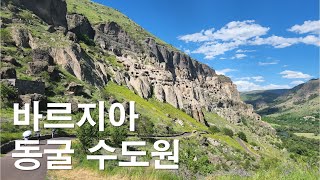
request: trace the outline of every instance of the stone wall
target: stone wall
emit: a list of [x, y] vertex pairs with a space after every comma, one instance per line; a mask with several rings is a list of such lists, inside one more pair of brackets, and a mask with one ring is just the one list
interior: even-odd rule
[[17, 79], [6, 79], [10, 84], [17, 88], [18, 92], [20, 95], [29, 94], [37, 93], [38, 94], [44, 94], [45, 92], [45, 84], [44, 82], [36, 81], [23, 80]]

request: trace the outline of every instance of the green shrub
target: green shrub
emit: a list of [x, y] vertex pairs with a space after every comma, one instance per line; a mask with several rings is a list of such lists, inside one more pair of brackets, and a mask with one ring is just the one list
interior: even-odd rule
[[214, 133], [219, 133], [220, 131], [220, 129], [216, 126], [210, 126], [209, 129], [211, 133], [216, 134]]
[[151, 122], [150, 118], [144, 116], [140, 116], [135, 122], [135, 132], [137, 132], [139, 136], [143, 136], [152, 135], [154, 132], [154, 125], [152, 121]]
[[227, 128], [223, 128], [223, 133], [228, 136], [233, 137], [234, 134], [232, 130]]
[[90, 46], [95, 46], [95, 44], [93, 40], [89, 38], [86, 34], [82, 34], [78, 37], [79, 39], [79, 40], [84, 42], [86, 44]]
[[13, 103], [14, 103], [18, 96], [18, 94], [17, 89], [6, 82], [1, 82], [0, 85], [1, 98], [2, 104], [2, 108], [11, 107], [13, 107]]
[[12, 43], [13, 41], [11, 34], [8, 28], [0, 28], [0, 31], [1, 43]]
[[110, 131], [110, 136], [112, 143], [114, 143], [115, 146], [119, 146], [122, 142], [123, 141], [126, 139], [127, 135], [128, 128], [124, 126], [116, 127], [111, 126], [109, 129]]
[[241, 132], [240, 132], [237, 134], [239, 138], [246, 142], [247, 142], [247, 138], [245, 133]]
[[251, 142], [249, 143], [253, 146], [258, 146], [257, 143], [253, 142]]
[[243, 125], [248, 126], [248, 123], [246, 119], [245, 118], [241, 118], [241, 123], [242, 121]]
[[79, 140], [81, 144], [82, 149], [83, 151], [81, 152], [88, 152], [88, 150], [96, 145], [97, 140], [99, 140], [99, 135], [97, 125], [93, 126], [92, 126], [87, 122], [77, 129], [77, 137]]

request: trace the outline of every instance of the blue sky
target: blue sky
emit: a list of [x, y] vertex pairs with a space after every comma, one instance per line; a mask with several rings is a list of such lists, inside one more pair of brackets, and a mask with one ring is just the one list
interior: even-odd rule
[[320, 42], [319, 0], [292, 0], [288, 1], [270, 0], [266, 1], [246, 0], [201, 0], [197, 1], [189, 0], [95, 0], [93, 1], [118, 9], [145, 29], [166, 42], [184, 51], [197, 60], [209, 65], [219, 73], [230, 77], [237, 86], [240, 91], [263, 89], [289, 88], [313, 78], [319, 78], [319, 50]]

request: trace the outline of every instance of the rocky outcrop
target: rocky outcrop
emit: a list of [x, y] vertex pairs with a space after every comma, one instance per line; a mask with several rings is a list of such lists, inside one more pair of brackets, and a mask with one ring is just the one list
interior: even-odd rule
[[95, 32], [92, 27], [90, 23], [86, 17], [82, 15], [76, 14], [71, 14], [66, 16], [68, 25], [68, 30], [76, 34], [79, 39], [83, 39], [88, 38], [93, 39], [95, 34]]
[[27, 29], [22, 29], [24, 28], [15, 27], [17, 28], [13, 28], [11, 34], [12, 34], [12, 38], [14, 41], [16, 46], [19, 47], [29, 48], [30, 47], [29, 42], [29, 34]]
[[17, 60], [11, 56], [7, 56], [3, 57], [0, 58], [2, 58], [1, 61], [1, 62], [11, 64], [18, 67], [21, 67], [21, 64], [17, 62]]
[[21, 6], [31, 11], [39, 17], [45, 22], [48, 24], [56, 26], [62, 26], [66, 28], [67, 28], [66, 13], [67, 15], [67, 6], [65, 0], [12, 0], [13, 3], [18, 6]]
[[36, 81], [25, 80], [17, 79], [4, 79], [4, 81], [8, 82], [8, 83], [16, 88], [19, 95], [31, 94], [35, 94], [33, 93], [44, 95], [45, 93], [45, 84], [44, 82]]
[[120, 56], [121, 56], [123, 51], [128, 50], [129, 50], [136, 53], [140, 53], [142, 50], [136, 42], [115, 22], [109, 22], [111, 23], [104, 24], [100, 24], [95, 27], [96, 31], [96, 35], [95, 35], [94, 39], [97, 45], [98, 45], [103, 49], [110, 51], [112, 51], [115, 55]]
[[0, 75], [1, 79], [16, 79], [16, 72], [14, 68], [10, 67], [2, 67], [0, 70]]
[[19, 98], [21, 102], [20, 103], [21, 107], [22, 106], [27, 103], [29, 103], [31, 107], [32, 110], [33, 107], [33, 102], [35, 101], [39, 101], [39, 110], [46, 110], [46, 108], [45, 108], [47, 105], [47, 100], [46, 96], [40, 94], [34, 93], [35, 94], [30, 94], [20, 95]]
[[50, 50], [50, 54], [53, 58], [54, 62], [59, 65], [60, 65], [70, 73], [79, 79], [87, 82], [93, 85], [101, 87], [102, 86], [106, 84], [108, 80], [108, 77], [106, 69], [107, 69], [106, 65], [100, 62], [96, 62], [87, 55], [81, 48], [79, 44], [72, 44], [71, 46], [60, 48], [51, 48]]

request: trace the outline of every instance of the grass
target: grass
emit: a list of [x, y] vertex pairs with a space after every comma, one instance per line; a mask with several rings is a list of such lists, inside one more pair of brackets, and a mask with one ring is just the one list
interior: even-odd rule
[[[164, 179], [162, 180], [169, 179], [175, 180], [182, 179], [170, 171], [157, 170], [156, 171], [152, 165], [148, 167], [119, 167], [117, 160], [105, 160], [105, 170], [99, 170], [99, 165], [98, 160], [87, 160], [85, 154], [74, 154], [72, 157], [72, 169], [67, 171], [63, 170], [49, 170], [48, 173], [47, 178], [52, 179], [64, 179], [68, 180], [79, 179], [83, 180], [90, 179], [100, 180], [107, 179], [116, 180], [120, 179], [129, 180], [147, 180]], [[75, 150], [76, 151], [79, 144], [79, 140], [73, 140], [72, 145]]]
[[7, 142], [18, 139], [22, 139], [23, 137], [22, 138], [22, 133], [18, 132], [20, 133], [5, 132], [1, 132], [0, 135], [1, 144], [7, 143]]
[[318, 180], [320, 175], [319, 172], [316, 167], [308, 167], [304, 165], [298, 164], [293, 164], [290, 162], [283, 162], [280, 164], [276, 163], [271, 165], [273, 166], [268, 169], [264, 169], [262, 168], [248, 177], [244, 177], [233, 175], [215, 176], [213, 176], [207, 179], [212, 180], [210, 179], [218, 180], [268, 180], [272, 179], [281, 180]]
[[210, 134], [204, 136], [210, 137], [214, 139], [216, 139], [223, 142], [232, 147], [236, 149], [238, 149], [244, 151], [245, 151], [243, 147], [234, 139], [233, 138], [226, 135], [224, 135], [221, 133], [215, 133], [217, 134], [212, 134], [214, 135]]
[[317, 139], [320, 140], [320, 136], [318, 134], [317, 136], [313, 133], [294, 133], [295, 135], [304, 137], [313, 139]]

